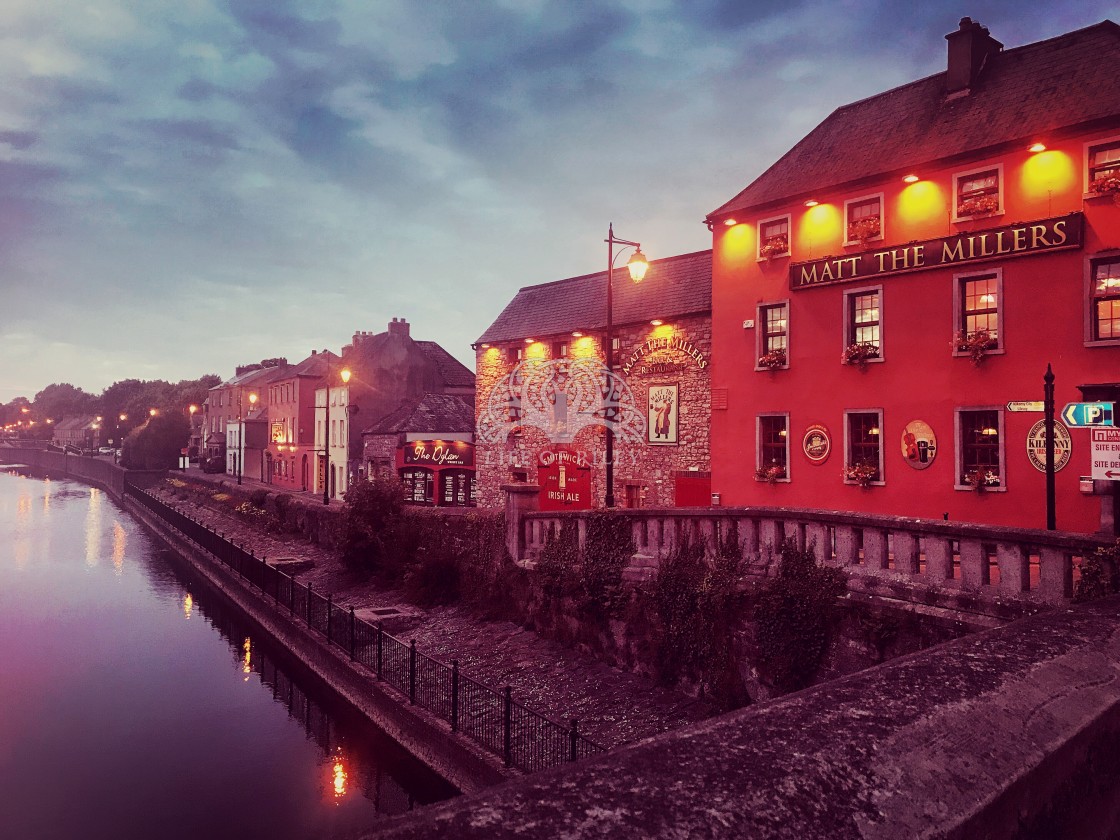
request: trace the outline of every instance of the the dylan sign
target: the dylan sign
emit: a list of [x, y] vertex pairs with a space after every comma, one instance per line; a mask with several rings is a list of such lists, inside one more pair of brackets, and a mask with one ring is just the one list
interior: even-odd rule
[[407, 443], [403, 451], [403, 463], [407, 465], [440, 466], [446, 467], [455, 466], [474, 466], [474, 444], [458, 441], [421, 440]]
[[970, 263], [1082, 247], [1083, 213], [1075, 212], [1066, 216], [972, 232], [856, 254], [790, 264], [790, 288], [796, 290], [836, 283], [866, 280], [887, 275], [962, 265]]

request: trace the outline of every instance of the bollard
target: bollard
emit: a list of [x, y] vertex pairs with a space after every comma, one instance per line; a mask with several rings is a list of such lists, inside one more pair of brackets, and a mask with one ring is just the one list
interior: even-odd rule
[[415, 639], [410, 640], [409, 663], [409, 700], [410, 704], [415, 704], [416, 675], [416, 644]]
[[349, 641], [349, 654], [352, 662], [355, 658], [355, 612], [352, 605], [349, 610], [349, 622], [350, 626]]
[[457, 659], [452, 661], [452, 686], [451, 709], [451, 729], [453, 732], [458, 731], [459, 701], [459, 664]]
[[512, 692], [511, 687], [506, 685], [504, 695], [504, 758], [505, 766], [510, 767], [512, 760], [512, 740], [511, 736], [512, 716]]

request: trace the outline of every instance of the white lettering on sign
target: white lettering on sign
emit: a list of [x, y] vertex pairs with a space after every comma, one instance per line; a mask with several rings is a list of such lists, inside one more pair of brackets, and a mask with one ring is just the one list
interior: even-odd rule
[[1091, 432], [1092, 451], [1091, 452], [1092, 478], [1096, 480], [1107, 480], [1120, 481], [1120, 429], [1100, 428], [1093, 428]]

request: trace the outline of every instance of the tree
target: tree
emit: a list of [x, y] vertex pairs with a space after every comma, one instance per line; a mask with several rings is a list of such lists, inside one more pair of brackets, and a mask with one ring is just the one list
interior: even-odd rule
[[96, 397], [68, 383], [57, 383], [49, 385], [35, 395], [33, 410], [38, 422], [44, 422], [48, 417], [56, 421], [69, 416], [97, 414]]
[[128, 469], [166, 469], [175, 467], [181, 449], [187, 446], [189, 434], [189, 422], [183, 414], [176, 412], [153, 415], [142, 425], [132, 430], [125, 439], [122, 455], [122, 465]]

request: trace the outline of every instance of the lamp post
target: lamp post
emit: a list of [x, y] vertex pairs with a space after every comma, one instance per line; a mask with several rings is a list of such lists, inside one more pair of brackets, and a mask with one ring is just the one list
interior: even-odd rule
[[[606, 357], [606, 393], [609, 407], [614, 389], [612, 380], [614, 363], [613, 342], [613, 274], [615, 257], [614, 246], [633, 247], [634, 251], [627, 263], [631, 279], [636, 283], [641, 282], [648, 269], [648, 262], [642, 251], [639, 243], [616, 238], [613, 232], [613, 223], [610, 223], [608, 233], [608, 261], [607, 265], [605, 357]], [[614, 484], [614, 431], [612, 422], [617, 420], [617, 404], [612, 409], [607, 406], [604, 415], [606, 422], [606, 474], [605, 505], [608, 509], [615, 507]]]
[[[330, 505], [330, 480], [333, 473], [330, 456], [330, 399], [331, 379], [330, 356], [327, 355], [327, 372], [325, 394], [324, 448], [325, 454], [325, 466], [323, 492], [323, 505]], [[349, 369], [343, 368], [340, 373], [340, 377], [343, 383], [347, 384], [352, 376]]]

